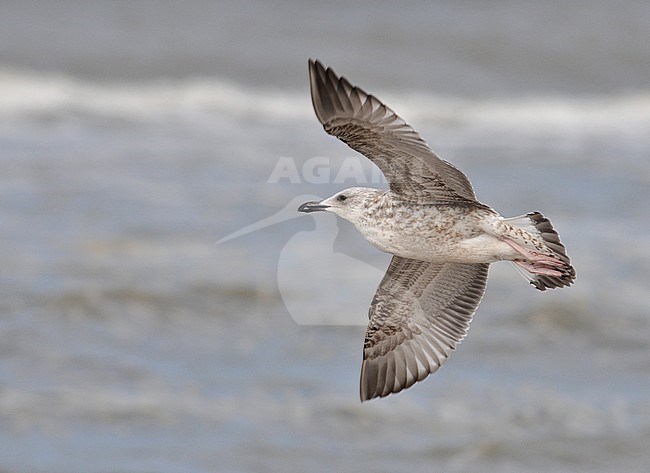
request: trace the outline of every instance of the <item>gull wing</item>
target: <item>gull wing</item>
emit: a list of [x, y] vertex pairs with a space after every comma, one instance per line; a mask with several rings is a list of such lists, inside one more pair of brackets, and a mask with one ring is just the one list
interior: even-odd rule
[[444, 364], [451, 352], [465, 338], [474, 313], [483, 296], [487, 279], [489, 264], [432, 263], [394, 256], [387, 271], [376, 292], [369, 311], [370, 320], [366, 333], [360, 385], [360, 395], [362, 401], [398, 392], [424, 379]]
[[375, 97], [354, 86], [345, 77], [340, 77], [330, 68], [325, 68], [319, 61], [309, 60], [309, 67], [312, 101], [316, 115], [327, 133], [336, 137], [375, 163], [384, 174], [393, 193], [406, 201], [421, 203], [448, 203], [468, 201], [476, 201], [475, 193], [467, 177], [455, 167], [437, 156], [415, 130], [411, 127], [392, 110]]

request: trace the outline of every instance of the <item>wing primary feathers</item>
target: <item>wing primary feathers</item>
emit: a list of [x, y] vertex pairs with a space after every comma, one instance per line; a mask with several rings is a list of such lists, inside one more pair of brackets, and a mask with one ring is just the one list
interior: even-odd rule
[[437, 156], [415, 130], [411, 127], [391, 109], [374, 96], [353, 85], [346, 79], [337, 75], [332, 68], [325, 68], [318, 60], [309, 60], [309, 67], [312, 103], [316, 114], [327, 133], [333, 135], [375, 163], [384, 174], [392, 191], [404, 200], [419, 203], [430, 203], [477, 202], [470, 182], [462, 172]]

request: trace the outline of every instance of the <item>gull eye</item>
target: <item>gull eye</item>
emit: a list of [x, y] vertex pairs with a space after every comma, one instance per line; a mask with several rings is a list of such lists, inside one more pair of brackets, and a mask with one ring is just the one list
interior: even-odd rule
[[337, 197], [338, 202], [339, 201], [345, 201], [347, 198], [347, 196], [343, 194], [342, 194]]

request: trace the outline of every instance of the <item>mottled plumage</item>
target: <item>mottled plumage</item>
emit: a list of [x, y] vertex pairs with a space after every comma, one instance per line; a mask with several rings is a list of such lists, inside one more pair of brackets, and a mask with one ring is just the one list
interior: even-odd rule
[[437, 370], [466, 335], [474, 313], [483, 295], [490, 263], [502, 260], [513, 261], [538, 290], [569, 286], [575, 278], [575, 272], [557, 233], [548, 219], [538, 212], [505, 219], [488, 206], [477, 201], [471, 184], [462, 172], [437, 156], [411, 127], [388, 107], [317, 61], [309, 60], [312, 101], [315, 112], [325, 130], [374, 162], [387, 178], [390, 189], [350, 188], [320, 202], [307, 202], [298, 209], [303, 212], [330, 211], [353, 223], [366, 239], [378, 248], [393, 255], [393, 259], [372, 301], [364, 346], [360, 393], [362, 401], [401, 391]]

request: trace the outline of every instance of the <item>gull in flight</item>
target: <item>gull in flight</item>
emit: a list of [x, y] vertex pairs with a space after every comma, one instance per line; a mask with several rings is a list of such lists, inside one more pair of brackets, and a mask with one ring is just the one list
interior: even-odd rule
[[309, 71], [312, 102], [317, 117], [327, 133], [334, 136], [375, 163], [387, 178], [388, 190], [357, 187], [349, 188], [321, 201], [306, 202], [299, 207], [300, 212], [329, 211], [351, 222], [372, 245], [394, 256], [371, 302], [364, 345], [360, 384], [361, 402], [399, 392], [437, 371], [467, 334], [471, 320], [484, 293], [489, 265], [495, 261], [512, 261], [538, 290], [569, 286], [575, 280], [575, 272], [557, 233], [548, 219], [538, 212], [506, 219], [488, 206], [477, 201], [473, 188], [465, 174], [437, 156], [415, 130], [386, 105], [317, 61], [309, 60]]

